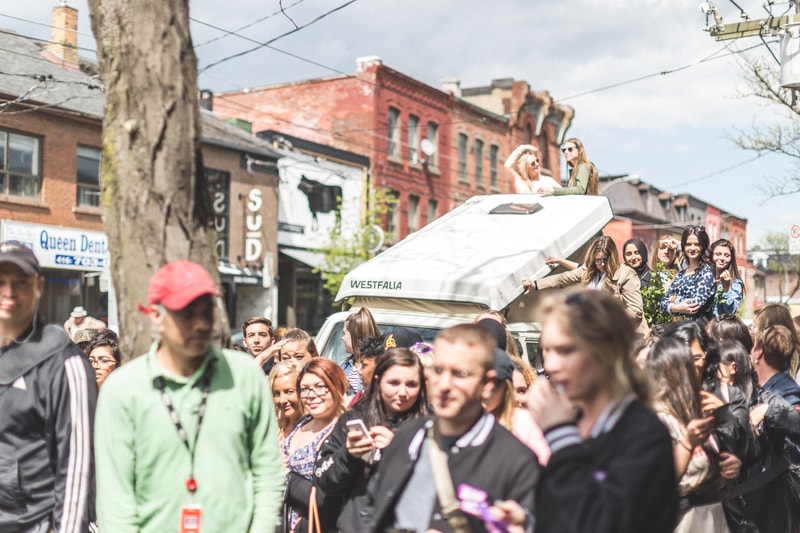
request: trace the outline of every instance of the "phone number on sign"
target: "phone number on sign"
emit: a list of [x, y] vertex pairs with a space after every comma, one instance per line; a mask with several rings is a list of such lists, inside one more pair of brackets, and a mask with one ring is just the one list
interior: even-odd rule
[[107, 259], [103, 258], [63, 255], [56, 255], [55, 259], [55, 263], [59, 265], [101, 269], [107, 267]]

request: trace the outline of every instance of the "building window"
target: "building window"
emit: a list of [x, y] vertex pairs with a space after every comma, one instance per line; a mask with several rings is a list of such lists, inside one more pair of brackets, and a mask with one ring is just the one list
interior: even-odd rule
[[483, 151], [484, 143], [482, 140], [476, 139], [474, 148], [475, 164], [475, 180], [476, 186], [483, 186], [483, 177], [482, 173], [483, 169]]
[[490, 185], [493, 189], [498, 187], [498, 154], [499, 148], [495, 145], [490, 145]]
[[419, 230], [419, 206], [420, 198], [415, 195], [409, 195], [408, 216], [408, 227], [409, 233]]
[[14, 133], [0, 131], [0, 193], [10, 195], [37, 198], [39, 194], [40, 172], [40, 142], [38, 138]]
[[458, 177], [460, 181], [467, 181], [467, 147], [468, 139], [466, 135], [461, 132], [458, 136]]
[[427, 223], [431, 223], [433, 221], [437, 218], [438, 204], [437, 200], [429, 199], [428, 204]]
[[418, 116], [413, 115], [409, 115], [408, 128], [409, 160], [413, 163], [419, 163], [419, 125], [420, 121]]
[[389, 195], [397, 200], [394, 202], [387, 204], [386, 225], [386, 230], [387, 238], [391, 241], [395, 241], [398, 236], [398, 217], [400, 206], [400, 196], [398, 192], [394, 190], [390, 190]]
[[390, 107], [388, 117], [388, 141], [389, 139], [388, 155], [391, 156], [399, 157], [400, 133], [400, 113], [398, 109]]
[[101, 155], [100, 150], [86, 147], [78, 146], [77, 151], [77, 194], [76, 205], [81, 206], [98, 207], [100, 194], [99, 181]]
[[438, 125], [432, 122], [428, 122], [427, 127], [427, 138], [433, 146], [434, 150], [432, 154], [426, 155], [427, 159], [428, 165], [433, 167], [437, 166], [438, 142]]

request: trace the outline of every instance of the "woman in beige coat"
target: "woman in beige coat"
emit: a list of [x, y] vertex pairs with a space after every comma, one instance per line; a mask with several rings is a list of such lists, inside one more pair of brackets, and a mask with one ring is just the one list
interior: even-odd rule
[[585, 287], [609, 292], [620, 300], [634, 323], [637, 333], [645, 336], [649, 330], [643, 312], [643, 301], [640, 289], [641, 285], [638, 275], [635, 270], [624, 264], [620, 263], [617, 247], [613, 240], [606, 236], [600, 236], [593, 241], [588, 248], [584, 260], [584, 264], [575, 269], [553, 276], [548, 276], [538, 280], [524, 279], [522, 283], [527, 292], [532, 289], [538, 290], [548, 288], [562, 288], [581, 283]]

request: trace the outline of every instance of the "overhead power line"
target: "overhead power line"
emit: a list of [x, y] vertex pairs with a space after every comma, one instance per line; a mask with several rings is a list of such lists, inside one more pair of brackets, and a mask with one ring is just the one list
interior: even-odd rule
[[358, 0], [350, 0], [326, 12], [307, 23], [301, 26], [293, 28], [293, 29], [250, 49], [222, 58], [202, 68], [198, 73], [202, 73], [207, 70], [232, 59], [244, 56], [258, 50], [271, 44], [278, 40], [293, 34], [316, 23], [325, 18], [356, 2]]

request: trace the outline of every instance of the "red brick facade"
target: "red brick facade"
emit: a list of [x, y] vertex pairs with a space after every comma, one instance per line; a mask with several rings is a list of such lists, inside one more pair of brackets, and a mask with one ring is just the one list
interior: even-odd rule
[[[475, 194], [513, 193], [513, 182], [502, 164], [514, 147], [524, 142], [540, 146], [547, 155], [548, 167], [544, 173], [559, 179], [559, 142], [572, 116], [571, 108], [554, 106], [546, 93], [532, 93], [525, 82], [513, 82], [511, 91], [493, 87], [485, 96], [483, 88], [461, 95], [461, 89], [439, 90], [383, 65], [379, 58], [359, 58], [356, 75], [303, 81], [243, 91], [214, 94], [214, 113], [223, 118], [241, 118], [252, 123], [254, 132], [274, 130], [370, 158], [369, 186], [393, 190], [399, 198], [397, 212], [387, 220], [388, 231], [397, 241]], [[436, 150], [428, 155], [422, 152], [422, 141], [428, 139]]]

